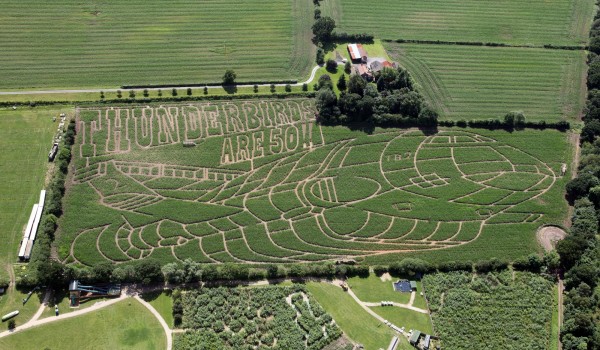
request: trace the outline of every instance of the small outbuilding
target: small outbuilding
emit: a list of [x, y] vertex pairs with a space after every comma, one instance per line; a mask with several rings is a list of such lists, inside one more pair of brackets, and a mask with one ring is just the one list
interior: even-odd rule
[[415, 281], [410, 281], [410, 287], [412, 291], [416, 291], [417, 289], [417, 282]]
[[409, 339], [409, 343], [414, 346], [415, 346], [419, 343], [419, 339], [421, 335], [421, 332], [417, 330], [414, 330]]

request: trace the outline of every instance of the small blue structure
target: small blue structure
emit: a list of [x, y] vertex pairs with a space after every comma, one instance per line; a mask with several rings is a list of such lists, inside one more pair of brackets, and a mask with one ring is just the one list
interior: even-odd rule
[[398, 280], [397, 282], [393, 283], [394, 289], [396, 291], [409, 293], [413, 291], [412, 290], [410, 282], [407, 280]]

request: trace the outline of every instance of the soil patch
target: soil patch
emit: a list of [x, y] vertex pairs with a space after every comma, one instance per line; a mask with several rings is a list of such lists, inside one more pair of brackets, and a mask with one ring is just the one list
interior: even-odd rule
[[536, 234], [537, 240], [541, 244], [545, 251], [549, 251], [553, 250], [557, 242], [561, 240], [566, 236], [566, 232], [560, 228], [555, 226], [545, 226], [540, 229]]

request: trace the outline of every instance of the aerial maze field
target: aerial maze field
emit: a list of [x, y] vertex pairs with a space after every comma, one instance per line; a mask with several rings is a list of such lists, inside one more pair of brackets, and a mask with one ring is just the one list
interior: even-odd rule
[[560, 223], [566, 214], [562, 190], [566, 179], [561, 174], [562, 163], [571, 163], [567, 135], [554, 131], [493, 132], [469, 129], [447, 129], [428, 135], [419, 130], [377, 129], [371, 135], [341, 127], [325, 127], [314, 124], [314, 100], [306, 99], [199, 103], [176, 105], [81, 108], [77, 116], [77, 140], [73, 150], [73, 164], [59, 238], [59, 253], [62, 261], [93, 265], [103, 261], [124, 262], [151, 257], [167, 262], [190, 258], [200, 262], [291, 263], [351, 258], [371, 262], [386, 261], [392, 256], [434, 256], [438, 259], [474, 259], [494, 253], [507, 257], [522, 256], [536, 250], [535, 230], [544, 223]]

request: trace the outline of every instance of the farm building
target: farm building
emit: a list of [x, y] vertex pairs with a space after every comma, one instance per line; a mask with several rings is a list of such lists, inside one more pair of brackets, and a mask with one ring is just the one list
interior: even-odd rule
[[367, 59], [368, 59], [366, 50], [365, 50], [361, 44], [349, 44], [347, 48], [350, 55], [352, 61], [358, 63], [367, 63]]
[[361, 64], [359, 65], [355, 65], [355, 74], [359, 75], [360, 76], [367, 81], [372, 81], [373, 77], [372, 73], [371, 73], [366, 64]]
[[384, 68], [396, 68], [396, 63], [394, 63], [390, 62], [386, 60], [384, 61], [373, 61], [370, 65], [370, 69], [372, 73], [375, 73], [380, 71]]
[[418, 345], [420, 336], [421, 336], [421, 332], [417, 330], [414, 330], [412, 334], [409, 339], [409, 343], [414, 346]]
[[399, 280], [398, 281], [393, 283], [394, 290], [397, 291], [409, 293], [417, 290], [417, 281]]

